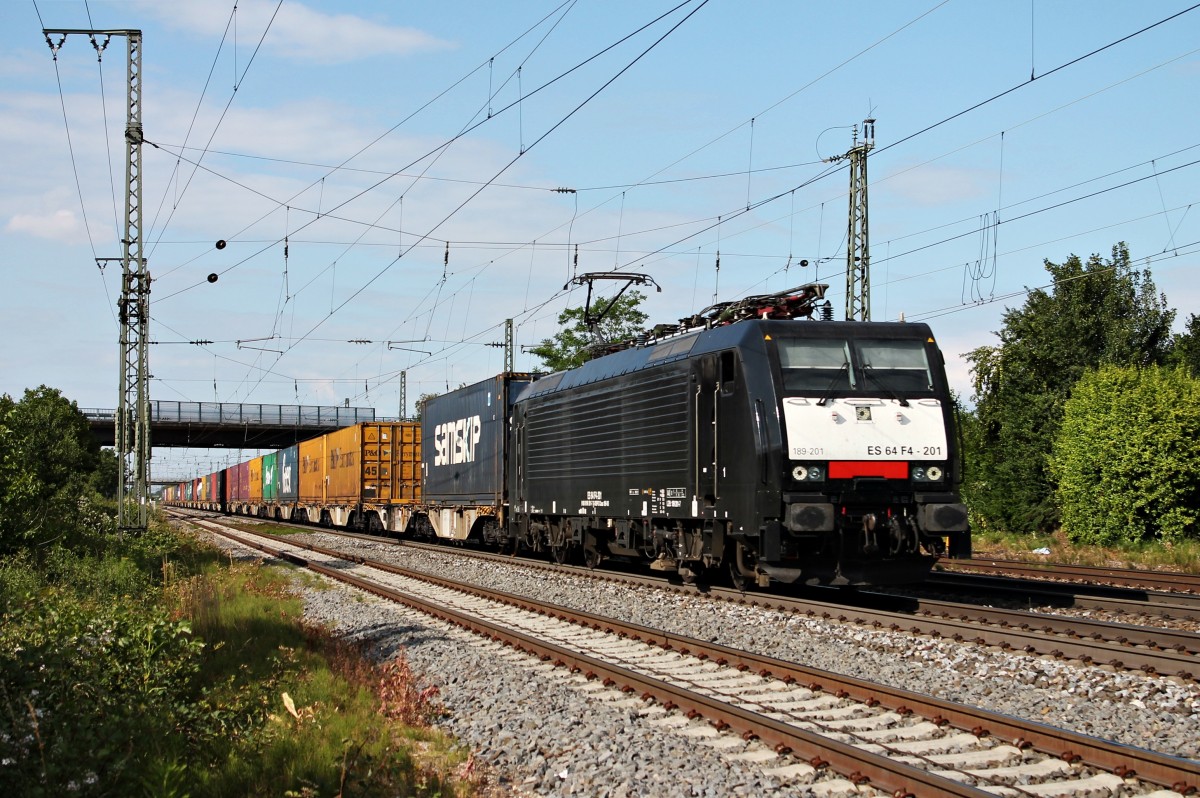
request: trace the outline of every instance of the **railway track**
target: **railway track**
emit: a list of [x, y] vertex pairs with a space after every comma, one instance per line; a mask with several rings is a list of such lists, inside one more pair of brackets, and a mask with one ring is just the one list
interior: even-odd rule
[[730, 756], [755, 761], [803, 783], [829, 767], [851, 784], [867, 784], [892, 795], [937, 796], [1028, 795], [1056, 796], [1136, 794], [1164, 797], [1189, 793], [1200, 784], [1200, 767], [1196, 763], [732, 649], [479, 588], [456, 585], [451, 581], [256, 532], [257, 542], [210, 521], [189, 521], [263, 551], [415, 607], [531, 654], [546, 663], [567, 668], [577, 677], [628, 695], [650, 722], [680, 726], [680, 734], [730, 749]]
[[1144, 591], [1171, 592], [1200, 596], [1200, 575], [1164, 571], [1073, 565], [1057, 563], [1038, 563], [991, 558], [974, 558], [966, 560], [946, 560], [939, 564], [943, 573], [981, 573], [996, 574], [1030, 580], [1059, 580], [1101, 588], [1121, 587]]
[[928, 576], [922, 588], [972, 600], [1000, 598], [1029, 607], [1039, 606], [1068, 609], [1093, 610], [1181, 621], [1200, 622], [1200, 595], [1081, 584], [1072, 582], [1057, 582], [996, 575], [935, 571]]
[[[944, 638], [1028, 654], [1193, 680], [1200, 677], [1200, 635], [1195, 632], [953, 602], [932, 599], [900, 597], [878, 593], [838, 594], [826, 599], [743, 592], [717, 587], [702, 588], [671, 582], [665, 578], [600, 571], [523, 559], [522, 565], [551, 572], [567, 572], [595, 579], [703, 595], [711, 599], [751, 605], [872, 628]], [[395, 540], [323, 528], [320, 533], [379, 543], [395, 544]], [[513, 559], [507, 555], [457, 549], [458, 554], [508, 563]], [[446, 552], [445, 546], [404, 541], [405, 546]], [[295, 530], [312, 533], [313, 528], [295, 524]]]

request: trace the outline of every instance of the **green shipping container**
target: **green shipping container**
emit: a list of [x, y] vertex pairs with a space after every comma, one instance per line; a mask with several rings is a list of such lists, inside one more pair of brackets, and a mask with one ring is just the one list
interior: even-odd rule
[[262, 497], [265, 502], [275, 502], [279, 500], [279, 484], [278, 455], [275, 451], [262, 456]]

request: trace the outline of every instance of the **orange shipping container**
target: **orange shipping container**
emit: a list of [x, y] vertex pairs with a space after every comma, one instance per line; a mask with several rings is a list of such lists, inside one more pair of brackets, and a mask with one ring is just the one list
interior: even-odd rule
[[298, 443], [299, 481], [298, 501], [307, 504], [320, 504], [325, 502], [325, 447], [327, 435]]
[[249, 462], [249, 493], [247, 498], [250, 502], [261, 503], [263, 498], [262, 480], [263, 464], [263, 458], [260, 456], [253, 459]]
[[394, 500], [399, 503], [413, 503], [421, 501], [421, 427], [419, 423], [397, 424], [394, 466], [393, 472], [395, 485]]
[[325, 436], [324, 469], [326, 491], [325, 500], [328, 504], [384, 504], [418, 501], [420, 494], [420, 429], [416, 423], [366, 422], [332, 432]]

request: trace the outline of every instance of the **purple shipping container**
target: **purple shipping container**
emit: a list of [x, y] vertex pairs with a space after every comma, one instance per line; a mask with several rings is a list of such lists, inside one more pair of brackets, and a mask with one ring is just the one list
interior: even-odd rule
[[228, 491], [230, 501], [249, 501], [250, 494], [249, 460], [228, 469]]

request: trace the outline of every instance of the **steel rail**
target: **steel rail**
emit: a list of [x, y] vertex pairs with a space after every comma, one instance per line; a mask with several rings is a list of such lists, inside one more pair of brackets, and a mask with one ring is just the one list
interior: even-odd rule
[[1070, 582], [1052, 582], [964, 572], [933, 571], [920, 586], [931, 589], [948, 589], [958, 592], [973, 590], [980, 593], [1009, 595], [1023, 601], [1078, 608], [1107, 610], [1133, 614], [1156, 615], [1171, 619], [1200, 620], [1200, 596], [1186, 593], [1135, 590], [1130, 588], [1099, 587]]
[[[698, 587], [610, 572], [598, 573], [586, 568], [523, 560], [521, 565], [554, 571], [563, 571], [608, 581], [662, 588], [665, 584], [676, 591], [879, 629], [940, 637], [1034, 655], [1065, 659], [1193, 680], [1200, 674], [1200, 635], [1192, 632], [957, 603], [919, 598], [914, 611], [896, 611], [857, 604], [744, 592], [725, 588], [705, 588], [702, 594]], [[322, 533], [377, 542], [389, 539], [338, 530], [320, 529]], [[495, 561], [512, 562], [512, 556], [472, 551], [469, 556]], [[403, 545], [445, 553], [443, 545], [405, 542]], [[889, 595], [873, 593], [859, 595], [892, 599]]]
[[517, 607], [571, 621], [664, 648], [779, 679], [885, 707], [902, 715], [916, 712], [940, 724], [949, 724], [980, 736], [990, 735], [1009, 740], [1019, 748], [1031, 747], [1047, 755], [1071, 762], [1080, 762], [1128, 779], [1134, 776], [1186, 795], [1200, 789], [1200, 764], [1191, 761], [1058, 728], [883, 685], [653, 629], [541, 603], [528, 598], [458, 583], [447, 579], [310, 544], [256, 532], [252, 533], [305, 549], [486, 598], [503, 601]]
[[1038, 579], [1071, 578], [1108, 586], [1119, 586], [1152, 590], [1177, 590], [1189, 593], [1200, 593], [1200, 575], [1175, 572], [1123, 568], [1088, 566], [1057, 563], [1029, 562], [996, 558], [980, 558], [961, 560], [941, 560], [938, 567], [955, 572], [986, 571]]
[[[923, 617], [928, 617], [936, 614], [1014, 629], [1039, 631], [1047, 634], [1107, 641], [1123, 646], [1140, 646], [1155, 650], [1170, 650], [1182, 654], [1194, 655], [1200, 651], [1200, 633], [1159, 627], [1151, 627], [1070, 616], [974, 605], [931, 599], [920, 598], [916, 614]], [[1194, 669], [1200, 673], [1200, 659], [1194, 659]], [[870, 594], [888, 598], [887, 594]]]
[[[603, 679], [605, 685], [630, 693], [640, 693], [644, 699], [653, 698], [669, 709], [685, 710], [691, 717], [703, 717], [720, 730], [733, 730], [747, 739], [756, 738], [782, 754], [803, 750], [813, 768], [829, 767], [858, 785], [868, 783], [899, 798], [989, 798], [991, 793], [790, 725], [762, 715], [604, 661], [449, 608], [413, 597], [404, 593], [232, 533], [211, 528], [213, 522], [199, 522], [210, 531], [267, 554], [414, 609], [515, 648], [592, 679]], [[339, 558], [374, 567], [378, 565], [335, 553]], [[408, 574], [429, 582], [428, 575]]]

